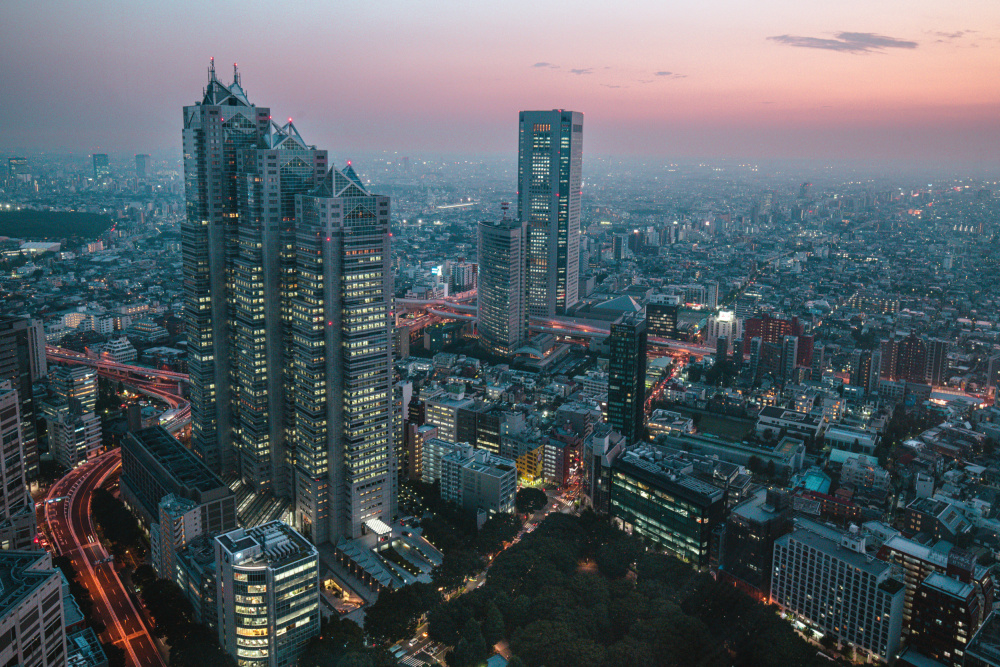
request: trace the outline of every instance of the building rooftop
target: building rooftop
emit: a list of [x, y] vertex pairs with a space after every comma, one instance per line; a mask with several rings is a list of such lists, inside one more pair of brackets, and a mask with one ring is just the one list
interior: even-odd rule
[[34, 591], [55, 575], [48, 552], [12, 551], [0, 551], [0, 618], [17, 606]]
[[971, 583], [965, 583], [953, 578], [935, 572], [927, 576], [922, 585], [929, 587], [958, 598], [965, 599], [969, 597], [975, 589]]
[[234, 563], [242, 567], [264, 566], [274, 568], [289, 564], [310, 556], [319, 558], [316, 548], [294, 529], [280, 521], [273, 521], [253, 528], [247, 529], [240, 528], [218, 536], [216, 540], [231, 556]]
[[877, 577], [883, 575], [891, 566], [890, 564], [853, 550], [841, 545], [839, 541], [833, 540], [830, 536], [822, 534], [811, 529], [812, 522], [804, 522], [797, 524], [796, 530], [778, 539], [775, 543], [787, 546], [789, 541], [794, 540], [817, 550], [835, 557], [862, 571]]
[[220, 488], [228, 488], [223, 480], [206, 466], [165, 429], [159, 426], [155, 426], [134, 432], [131, 434], [142, 446], [149, 455], [175, 478], [183, 486], [201, 492], [211, 491]]
[[973, 636], [966, 649], [966, 661], [970, 657], [977, 658], [985, 664], [996, 667], [1000, 667], [1000, 619], [997, 612], [993, 611], [988, 616], [980, 628]]

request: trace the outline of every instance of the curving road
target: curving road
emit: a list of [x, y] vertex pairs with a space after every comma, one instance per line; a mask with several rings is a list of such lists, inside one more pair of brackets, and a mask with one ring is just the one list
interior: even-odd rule
[[81, 583], [87, 588], [94, 602], [94, 616], [107, 626], [101, 640], [112, 642], [126, 651], [129, 665], [137, 667], [166, 667], [149, 630], [144, 612], [140, 611], [124, 587], [112, 563], [100, 562], [109, 555], [97, 539], [97, 532], [90, 511], [91, 496], [98, 487], [105, 486], [118, 475], [121, 463], [120, 450], [114, 449], [76, 468], [55, 483], [48, 493], [44, 507], [44, 524], [55, 551], [70, 558]]

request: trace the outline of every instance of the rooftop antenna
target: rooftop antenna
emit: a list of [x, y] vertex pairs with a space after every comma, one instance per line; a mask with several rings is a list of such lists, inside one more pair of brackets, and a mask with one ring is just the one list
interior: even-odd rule
[[234, 78], [234, 84], [241, 85], [240, 75], [239, 75], [237, 63], [234, 62], [233, 66]]
[[502, 221], [508, 221], [508, 213], [510, 205], [509, 202], [503, 201], [501, 203], [502, 217]]
[[208, 72], [209, 76], [209, 82], [215, 79], [216, 74], [214, 61], [214, 57], [210, 57], [210, 64]]

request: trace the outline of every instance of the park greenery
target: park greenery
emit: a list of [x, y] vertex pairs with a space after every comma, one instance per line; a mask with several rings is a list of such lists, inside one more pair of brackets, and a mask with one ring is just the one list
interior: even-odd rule
[[430, 637], [455, 647], [448, 664], [458, 667], [483, 664], [497, 642], [506, 638], [515, 657], [510, 664], [561, 667], [666, 665], [772, 667], [788, 665], [831, 665], [831, 661], [806, 642], [770, 607], [672, 557], [646, 551], [642, 543], [588, 512], [579, 517], [562, 514], [550, 515], [535, 531], [495, 558], [484, 586], [435, 606], [429, 613]]
[[521, 514], [529, 514], [544, 508], [548, 502], [548, 497], [545, 492], [541, 489], [533, 487], [523, 487], [517, 491], [515, 501], [517, 512]]
[[127, 551], [134, 555], [140, 560], [146, 552], [147, 548], [145, 537], [137, 521], [120, 500], [114, 497], [112, 493], [99, 487], [94, 493], [91, 504], [91, 511], [104, 537], [110, 544], [109, 550], [117, 559], [122, 560]]
[[0, 212], [0, 236], [31, 239], [58, 239], [67, 238], [86, 241], [95, 239], [101, 234], [111, 228], [112, 222], [109, 216], [100, 214], [79, 212], [20, 210]]

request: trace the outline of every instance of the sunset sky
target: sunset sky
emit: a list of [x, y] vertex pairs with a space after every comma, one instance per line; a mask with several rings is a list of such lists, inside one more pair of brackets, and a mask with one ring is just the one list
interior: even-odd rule
[[0, 150], [29, 149], [122, 152], [180, 151], [181, 107], [199, 100], [210, 56], [228, 83], [236, 60], [250, 99], [280, 117], [293, 117], [304, 137], [339, 158], [353, 152], [399, 151], [402, 155], [515, 152], [516, 118], [520, 108], [567, 108], [586, 113], [585, 153], [674, 157], [919, 159], [1000, 163], [1000, 3], [996, 0], [769, 0], [500, 2], [387, 0], [302, 2], [204, 1], [5, 0], [0, 8]]

